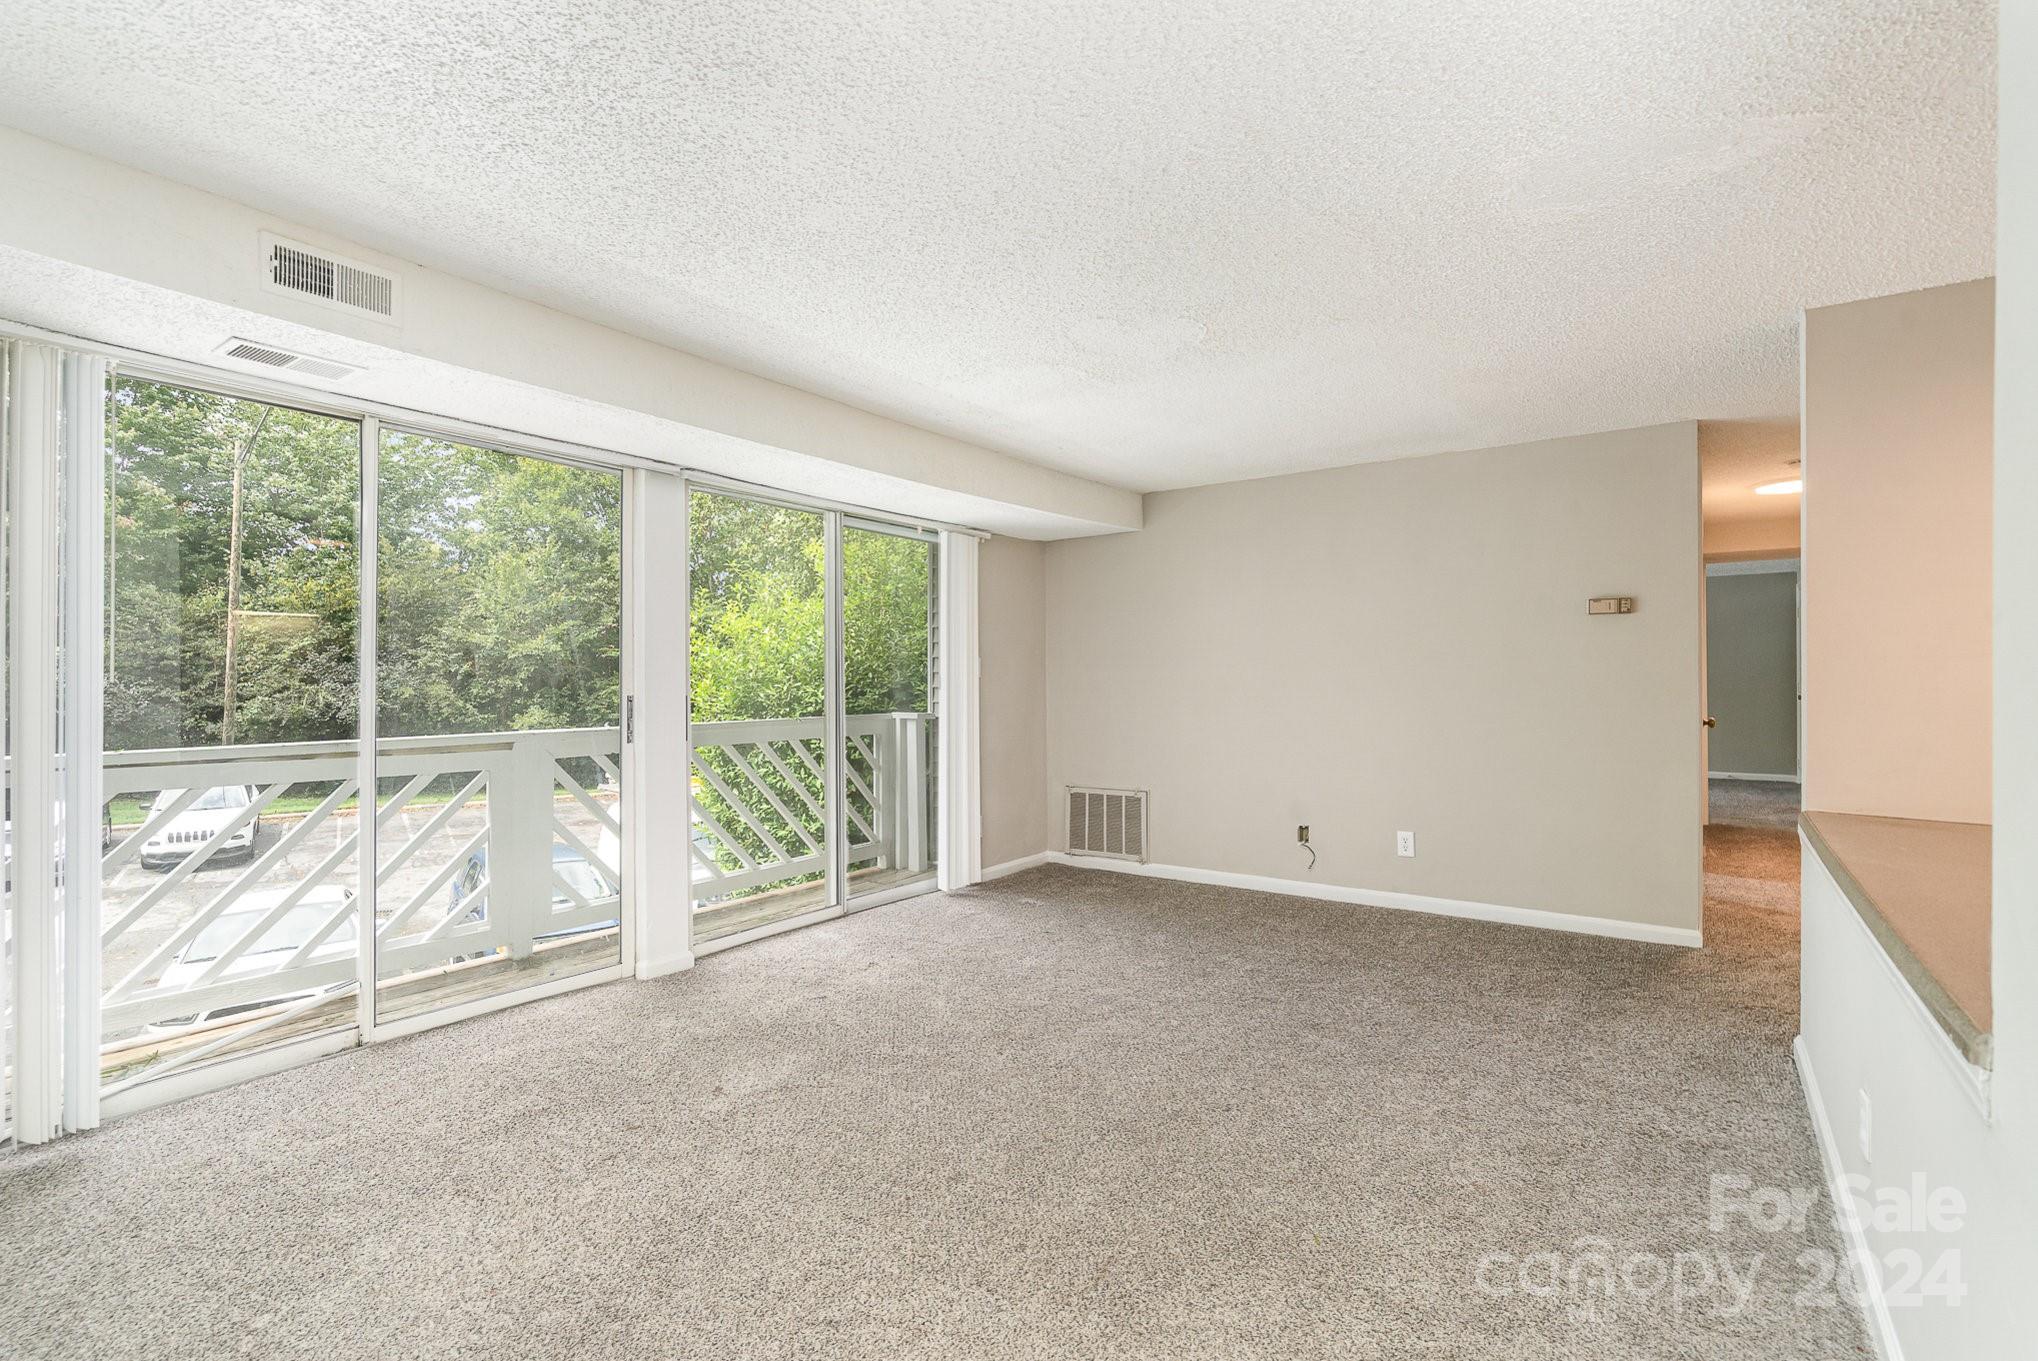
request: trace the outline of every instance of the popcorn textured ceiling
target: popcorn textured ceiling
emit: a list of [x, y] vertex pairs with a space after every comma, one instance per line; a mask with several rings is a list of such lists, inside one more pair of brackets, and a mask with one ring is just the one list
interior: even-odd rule
[[1797, 309], [1992, 272], [1995, 8], [1985, 0], [1780, 4], [1768, 0], [1429, 0], [1365, 6], [1319, 0], [909, 0], [863, 5], [395, 0], [359, 3], [16, 3], [0, 58], [0, 121], [562, 309], [1054, 467], [1144, 491], [1684, 418], [1788, 418], [1795, 410]]

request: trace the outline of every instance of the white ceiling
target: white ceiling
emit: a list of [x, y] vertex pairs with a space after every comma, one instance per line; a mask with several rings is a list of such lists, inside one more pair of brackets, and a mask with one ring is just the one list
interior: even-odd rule
[[993, 0], [677, 5], [645, 0], [379, 0], [372, 4], [15, 2], [0, 59], [0, 122], [248, 202], [252, 206], [800, 386], [1066, 470], [1143, 490], [1685, 418], [1788, 418], [1795, 409], [1798, 308], [1986, 275], [1992, 270], [1994, 5], [1987, 0], [1780, 4], [1770, 0], [1441, 0], [1357, 6], [1338, 0]]

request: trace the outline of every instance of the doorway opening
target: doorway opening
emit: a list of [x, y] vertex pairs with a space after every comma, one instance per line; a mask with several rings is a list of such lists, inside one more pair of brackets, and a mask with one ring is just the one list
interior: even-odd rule
[[1800, 803], [1800, 562], [1795, 556], [1707, 564], [1705, 601], [1707, 808], [1704, 850], [1707, 906], [1723, 901], [1795, 916], [1798, 908], [1799, 852], [1796, 829]]

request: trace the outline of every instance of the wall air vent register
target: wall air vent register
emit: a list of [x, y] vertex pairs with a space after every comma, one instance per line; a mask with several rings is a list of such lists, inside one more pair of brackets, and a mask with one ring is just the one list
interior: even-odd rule
[[213, 351], [221, 358], [304, 377], [332, 381], [361, 372], [361, 367], [319, 358], [234, 336]]
[[265, 286], [271, 291], [320, 303], [354, 315], [390, 323], [397, 320], [400, 299], [398, 281], [391, 273], [304, 243], [287, 240], [266, 232], [261, 234]]
[[1145, 862], [1147, 854], [1147, 792], [1142, 790], [1121, 790], [1069, 787], [1068, 792], [1068, 850], [1071, 855], [1095, 856]]

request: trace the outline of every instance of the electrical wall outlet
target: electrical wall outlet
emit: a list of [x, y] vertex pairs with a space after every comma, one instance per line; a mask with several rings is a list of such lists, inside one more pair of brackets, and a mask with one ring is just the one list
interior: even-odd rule
[[1397, 856], [1411, 858], [1416, 855], [1415, 840], [1415, 834], [1411, 831], [1398, 831], [1396, 841]]
[[1858, 1143], [1860, 1154], [1864, 1161], [1872, 1162], [1872, 1109], [1870, 1096], [1864, 1089], [1858, 1091]]
[[1309, 825], [1299, 825], [1297, 829], [1297, 839], [1298, 843], [1305, 845], [1309, 844], [1310, 838], [1310, 832]]

